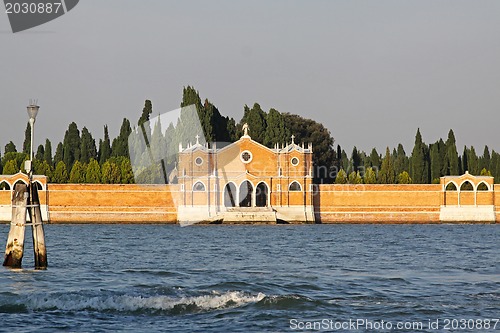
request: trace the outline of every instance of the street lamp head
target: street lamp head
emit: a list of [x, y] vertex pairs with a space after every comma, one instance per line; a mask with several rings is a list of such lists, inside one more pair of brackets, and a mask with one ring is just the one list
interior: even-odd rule
[[39, 106], [37, 105], [31, 104], [27, 107], [27, 111], [30, 118], [31, 119], [35, 120], [38, 112], [39, 110]]

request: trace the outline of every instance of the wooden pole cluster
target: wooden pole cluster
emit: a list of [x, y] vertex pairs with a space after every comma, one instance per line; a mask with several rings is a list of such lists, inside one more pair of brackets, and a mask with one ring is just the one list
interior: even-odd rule
[[[31, 225], [32, 229], [33, 244], [35, 263], [35, 269], [47, 269], [47, 258], [43, 225], [37, 186], [30, 180], [30, 186], [19, 183], [15, 185], [12, 200], [12, 215], [11, 226], [8, 237], [3, 265], [8, 267], [17, 268], [21, 267], [24, 249], [25, 225]], [[27, 213], [30, 217], [30, 223], [26, 223]]]

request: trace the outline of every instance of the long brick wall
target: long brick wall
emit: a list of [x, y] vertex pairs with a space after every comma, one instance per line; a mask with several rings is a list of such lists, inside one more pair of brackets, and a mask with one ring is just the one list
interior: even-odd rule
[[[84, 223], [88, 222], [107, 223], [177, 223], [177, 212], [175, 198], [179, 190], [177, 185], [101, 185], [79, 184], [47, 184], [47, 191], [40, 191], [40, 201], [46, 208], [51, 223]], [[316, 221], [320, 223], [440, 223], [440, 208], [445, 202], [449, 205], [457, 201], [457, 192], [442, 192], [441, 185], [319, 185], [313, 197]], [[482, 205], [494, 204], [496, 219], [500, 221], [500, 185], [496, 185], [493, 192], [477, 193], [477, 204]], [[10, 221], [10, 191], [0, 191], [0, 207], [5, 211], [1, 217], [3, 221]], [[465, 206], [473, 202], [473, 193], [461, 193], [461, 201]]]
[[48, 184], [48, 193], [49, 218], [52, 223], [71, 223], [94, 222], [121, 223], [176, 223], [177, 217], [173, 196], [177, 191], [177, 186], [173, 185], [104, 185], [70, 184]]
[[441, 185], [320, 185], [315, 197], [316, 218], [322, 223], [403, 223], [407, 222], [416, 223], [439, 223], [440, 208], [442, 201]]

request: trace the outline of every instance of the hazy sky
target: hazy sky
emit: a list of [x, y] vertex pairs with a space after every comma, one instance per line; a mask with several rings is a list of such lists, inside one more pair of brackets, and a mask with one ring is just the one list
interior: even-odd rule
[[73, 10], [58, 19], [23, 33], [11, 34], [6, 13], [0, 13], [0, 148], [12, 139], [21, 149], [27, 120], [26, 107], [30, 98], [37, 98], [41, 107], [36, 125], [36, 146], [50, 137], [54, 150], [71, 121], [88, 128], [97, 140], [103, 136], [103, 124], [109, 124], [111, 137], [115, 137], [124, 116], [136, 123], [146, 99], [152, 99], [155, 113], [166, 112], [179, 107], [183, 86], [194, 85], [203, 98], [208, 97], [224, 114], [240, 120], [244, 105], [259, 102], [266, 112], [270, 107], [315, 119], [328, 127], [336, 141], [350, 153], [354, 145], [368, 152], [375, 146], [379, 151], [403, 143], [407, 153], [411, 153], [416, 129], [420, 127], [425, 141], [429, 143], [446, 136], [450, 127], [455, 130], [460, 153], [465, 145], [474, 145], [480, 154], [485, 144], [500, 152], [500, 0], [385, 1], [285, 0], [245, 1], [89, 0], [82, 0]]

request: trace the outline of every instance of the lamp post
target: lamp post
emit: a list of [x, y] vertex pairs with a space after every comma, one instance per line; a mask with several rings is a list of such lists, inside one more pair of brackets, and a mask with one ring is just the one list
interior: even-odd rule
[[31, 139], [30, 154], [29, 167], [25, 168], [28, 173], [29, 173], [30, 181], [31, 183], [33, 172], [32, 168], [33, 154], [34, 132], [34, 126], [39, 109], [39, 106], [35, 104], [37, 103], [30, 102], [30, 104], [27, 108], [27, 112], [30, 118], [29, 120], [31, 131]]

